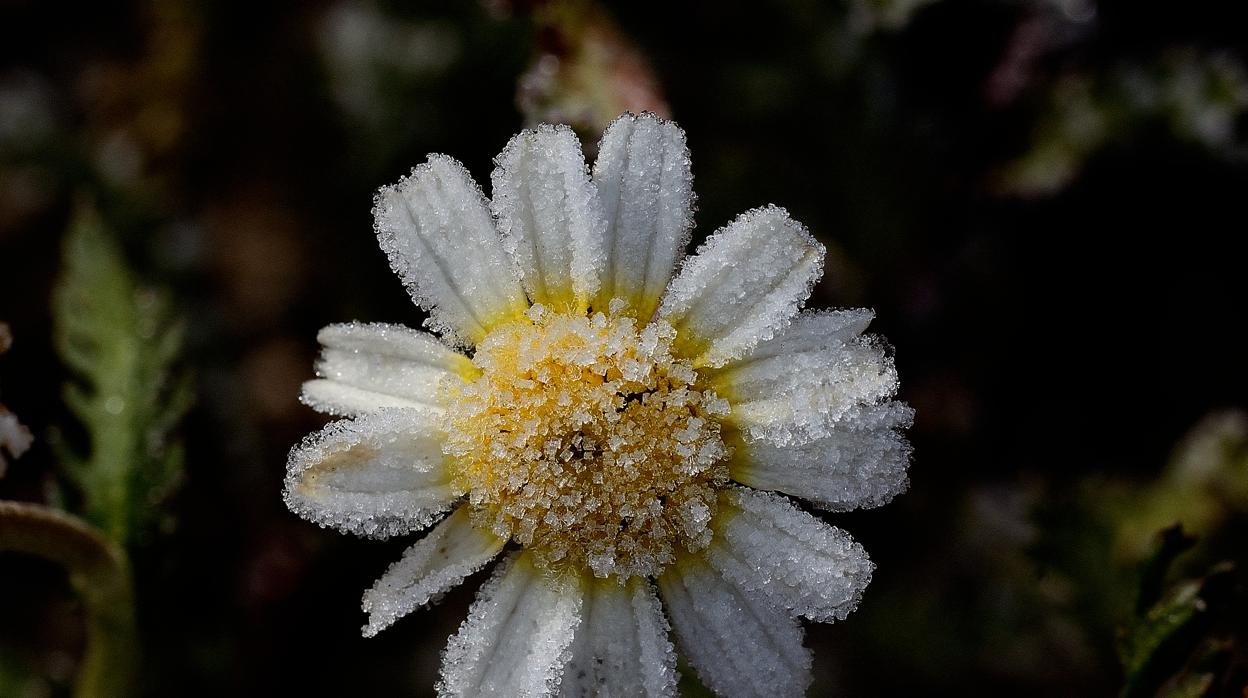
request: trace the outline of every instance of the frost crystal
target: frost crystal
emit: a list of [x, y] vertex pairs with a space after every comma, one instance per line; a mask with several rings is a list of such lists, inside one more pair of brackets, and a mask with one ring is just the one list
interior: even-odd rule
[[529, 300], [558, 309], [584, 311], [599, 286], [599, 278], [605, 262], [603, 243], [605, 225], [597, 191], [590, 181], [578, 139], [567, 126], [547, 126], [523, 132], [512, 139], [498, 156], [493, 176], [493, 208], [505, 246], [518, 263]]
[[439, 409], [435, 397], [442, 381], [457, 375], [471, 375], [473, 370], [467, 358], [453, 351], [430, 335], [398, 325], [354, 323], [331, 325], [321, 330], [317, 337], [324, 348], [316, 367], [319, 378], [304, 384], [301, 400], [321, 412], [345, 416], [365, 413], [378, 407], [420, 407]]
[[517, 134], [496, 158], [489, 201], [459, 162], [437, 154], [376, 196], [376, 232], [393, 268], [442, 338], [390, 324], [332, 324], [318, 335], [324, 350], [301, 399], [322, 412], [347, 417], [308, 437], [290, 455], [284, 496], [290, 509], [316, 523], [372, 538], [414, 532], [450, 513], [389, 568], [362, 599], [370, 637], [488, 565], [507, 545], [517, 548], [495, 570], [444, 653], [439, 692], [446, 696], [675, 696], [675, 639], [704, 684], [726, 696], [799, 696], [810, 684], [812, 660], [796, 618], [839, 621], [856, 608], [874, 570], [865, 552], [850, 536], [793, 505], [786, 494], [836, 512], [885, 504], [907, 487], [909, 407], [894, 399], [899, 380], [886, 342], [862, 334], [874, 316], [870, 310], [799, 311], [822, 270], [824, 247], [784, 210], [773, 205], [748, 211], [709, 237], [694, 256], [682, 261], [694, 214], [690, 159], [684, 134], [672, 121], [628, 114], [608, 127], [591, 171], [570, 128], [549, 125]]
[[679, 345], [686, 354], [694, 357], [695, 365], [720, 366], [741, 357], [756, 344], [769, 338], [795, 315], [822, 272], [824, 248], [782, 208], [771, 206], [746, 212], [712, 236], [685, 263], [670, 285], [658, 313], [681, 331]]
[[715, 491], [727, 478], [721, 463], [729, 453], [719, 435], [719, 403], [714, 393], [699, 388], [695, 371], [669, 353], [674, 330], [659, 321], [638, 332], [633, 318], [608, 319], [602, 312], [590, 317], [553, 314], [536, 304], [528, 313], [532, 321], [500, 327], [478, 346], [474, 362], [482, 377], [456, 390], [447, 413], [447, 438], [445, 446], [457, 486], [466, 491], [482, 525], [527, 547], [544, 567], [590, 569], [598, 576], [655, 575], [681, 551], [697, 551], [710, 542], [707, 522], [716, 505]]
[[481, 590], [458, 634], [452, 638], [445, 652], [439, 693], [448, 696], [547, 696], [557, 687], [565, 665], [571, 658], [570, 646], [580, 619], [581, 598], [572, 579], [553, 580], [545, 579], [524, 555], [519, 555], [500, 565], [494, 576]]
[[803, 696], [811, 680], [811, 654], [802, 644], [802, 629], [784, 609], [771, 603], [768, 598], [744, 591], [697, 558], [689, 558], [658, 579], [660, 590], [682, 648], [706, 685], [723, 696]]
[[617, 298], [636, 298], [630, 313], [635, 317], [647, 319], [652, 315], [690, 238], [694, 196], [692, 189], [691, 165], [684, 132], [674, 124], [649, 114], [639, 116], [625, 114], [612, 123], [603, 134], [593, 176], [601, 197], [607, 227], [606, 242], [607, 259], [598, 308]]
[[502, 550], [505, 540], [471, 526], [466, 510], [460, 509], [439, 524], [427, 536], [407, 550], [401, 559], [393, 565], [364, 596], [363, 609], [370, 616], [363, 633], [370, 638], [400, 617], [432, 601], [492, 560]]
[[393, 268], [418, 304], [430, 313], [430, 326], [464, 344], [481, 340], [496, 321], [521, 315], [527, 306], [513, 260], [505, 253], [483, 194], [461, 164], [448, 157], [435, 155], [399, 183], [378, 192], [374, 209], [378, 239]]
[[290, 509], [319, 524], [363, 536], [381, 538], [422, 529], [451, 506], [460, 493], [449, 483], [440, 449], [441, 436], [436, 429], [436, 416], [418, 409], [384, 409], [350, 421], [333, 422], [306, 439], [290, 453], [284, 497]]

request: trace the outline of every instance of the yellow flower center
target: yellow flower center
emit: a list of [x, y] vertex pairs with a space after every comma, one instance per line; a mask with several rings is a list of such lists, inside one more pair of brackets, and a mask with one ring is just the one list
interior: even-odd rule
[[475, 522], [526, 547], [546, 569], [590, 569], [597, 577], [655, 575], [674, 560], [679, 549], [695, 551], [710, 543], [709, 523], [716, 506], [716, 490], [728, 480], [724, 461], [729, 453], [721, 437], [719, 420], [728, 413], [728, 403], [700, 385], [690, 362], [673, 357], [670, 350], [676, 330], [658, 320], [638, 331], [634, 319], [597, 313], [590, 317], [553, 313], [536, 304], [528, 313], [529, 322], [514, 322], [496, 328], [478, 344], [472, 363], [482, 372], [475, 381], [453, 387], [447, 417], [446, 451], [455, 483], [467, 491]]

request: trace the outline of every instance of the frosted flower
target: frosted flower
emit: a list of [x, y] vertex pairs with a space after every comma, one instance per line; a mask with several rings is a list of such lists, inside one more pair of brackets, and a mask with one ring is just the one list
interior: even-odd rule
[[788, 501], [788, 494], [835, 512], [884, 504], [907, 486], [909, 407], [894, 400], [897, 376], [882, 341], [861, 335], [873, 315], [865, 310], [798, 312], [821, 271], [824, 248], [782, 209], [771, 206], [742, 213], [682, 262], [692, 222], [691, 170], [684, 134], [675, 124], [647, 115], [619, 117], [605, 132], [591, 176], [576, 137], [567, 127], [545, 126], [516, 135], [497, 158], [489, 201], [459, 162], [437, 154], [375, 199], [380, 246], [439, 337], [392, 324], [342, 324], [323, 329], [317, 379], [304, 384], [303, 401], [320, 411], [347, 417], [306, 438], [290, 455], [284, 499], [293, 511], [323, 526], [378, 539], [433, 527], [364, 594], [368, 637], [439, 596], [510, 548], [445, 651], [439, 690], [442, 695], [674, 695], [675, 657], [668, 626], [705, 685], [728, 696], [800, 695], [810, 682], [811, 661], [798, 619], [840, 620], [856, 607], [873, 569], [861, 545]]

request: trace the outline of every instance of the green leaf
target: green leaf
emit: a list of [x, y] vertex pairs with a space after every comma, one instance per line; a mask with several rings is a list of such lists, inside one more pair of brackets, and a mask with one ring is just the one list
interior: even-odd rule
[[171, 492], [181, 475], [181, 446], [173, 437], [173, 430], [194, 401], [191, 380], [174, 370], [183, 344], [184, 327], [174, 316], [165, 293], [141, 288], [118, 246], [91, 208], [80, 205], [64, 241], [62, 271], [53, 295], [54, 345], [61, 359], [76, 375], [62, 390], [66, 405], [81, 424], [88, 440], [85, 452], [75, 453], [62, 443], [64, 472], [82, 496], [84, 516], [114, 540], [125, 545], [148, 533], [160, 516], [159, 503]]
[[1149, 664], [1158, 656], [1165, 645], [1176, 638], [1206, 607], [1200, 596], [1201, 586], [1200, 581], [1185, 581], [1172, 588], [1163, 598], [1136, 621], [1119, 646], [1119, 653], [1127, 678], [1127, 684], [1123, 691], [1123, 696], [1147, 695], [1144, 688], [1150, 677]]
[[1118, 650], [1126, 681], [1120, 695], [1124, 698], [1151, 696], [1198, 697], [1206, 694], [1226, 665], [1231, 645], [1219, 636], [1216, 620], [1225, 616], [1238, 587], [1233, 563], [1219, 563], [1209, 568], [1203, 577], [1176, 582], [1163, 593], [1166, 578], [1176, 559], [1195, 544], [1195, 539], [1185, 535], [1178, 525], [1161, 531], [1155, 554], [1143, 566], [1136, 616], [1121, 635]]
[[1136, 606], [1136, 614], [1143, 614], [1160, 600], [1167, 574], [1176, 559], [1195, 545], [1197, 539], [1185, 533], [1181, 524], [1176, 524], [1161, 531], [1158, 535], [1159, 543], [1153, 555], [1145, 562], [1142, 570], [1139, 593]]

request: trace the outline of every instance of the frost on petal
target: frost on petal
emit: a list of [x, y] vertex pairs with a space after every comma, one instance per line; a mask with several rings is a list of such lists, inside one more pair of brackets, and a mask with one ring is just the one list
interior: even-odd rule
[[843, 342], [833, 336], [819, 343], [811, 339], [811, 326], [819, 326], [821, 315], [804, 314], [788, 328], [741, 360], [714, 372], [708, 378], [710, 385], [732, 403], [732, 412], [727, 421], [740, 429], [746, 441], [764, 440], [778, 446], [800, 445], [831, 436], [839, 429], [852, 428], [856, 419], [874, 417], [864, 406], [880, 405], [894, 395], [898, 386], [897, 373], [886, 344], [875, 337], [855, 337]]
[[362, 633], [370, 638], [392, 624], [398, 619], [422, 606], [436, 601], [439, 596], [483, 567], [501, 551], [506, 541], [489, 532], [473, 526], [467, 508], [461, 507], [431, 530], [428, 535], [405, 551], [401, 559], [390, 567], [363, 596], [363, 609], [369, 616]]
[[582, 594], [578, 581], [572, 577], [552, 578], [538, 571], [525, 554], [518, 554], [501, 564], [490, 581], [480, 590], [457, 634], [452, 637], [444, 653], [438, 691], [441, 696], [497, 696], [514, 697], [551, 696], [557, 689], [563, 670], [571, 655], [570, 648], [581, 616]]
[[583, 312], [598, 289], [604, 263], [605, 221], [596, 188], [591, 183], [579, 140], [568, 126], [543, 125], [537, 129], [523, 131], [512, 139], [495, 160], [496, 166], [492, 176], [493, 192], [492, 205], [505, 246], [517, 262], [525, 289], [531, 301], [557, 310]]
[[428, 410], [408, 408], [389, 408], [348, 420], [335, 421], [305, 439], [290, 452], [283, 496], [291, 511], [319, 525], [368, 537], [381, 538], [422, 529], [450, 507], [460, 494], [451, 483], [440, 447], [443, 436], [436, 424], [437, 416]]
[[738, 428], [730, 468], [733, 479], [759, 489], [777, 490], [807, 499], [822, 507], [838, 511], [883, 505], [906, 488], [911, 449], [902, 433], [912, 422], [913, 412], [906, 404], [890, 399], [897, 389], [897, 375], [886, 346], [876, 338], [860, 336], [873, 316], [868, 310], [804, 312], [772, 339], [759, 344], [740, 359], [708, 373], [708, 384], [733, 404], [727, 423]]
[[857, 607], [874, 567], [863, 548], [844, 532], [821, 521], [801, 510], [779, 495], [735, 488], [721, 491], [720, 509], [713, 524], [717, 533], [706, 556], [712, 566], [749, 593], [762, 594], [794, 614], [823, 622], [842, 620]]
[[605, 130], [593, 172], [605, 214], [607, 230], [605, 274], [595, 307], [605, 311], [616, 297], [628, 302], [625, 312], [644, 321], [651, 317], [689, 241], [694, 199], [690, 159], [684, 132], [674, 123], [646, 112], [641, 115], [623, 114]]
[[376, 196], [374, 210], [378, 239], [392, 266], [417, 304], [430, 313], [429, 326], [461, 343], [476, 343], [493, 325], [521, 317], [528, 306], [514, 264], [501, 244], [483, 193], [460, 162], [442, 155], [431, 155], [426, 163], [415, 168], [408, 177], [381, 189]]
[[443, 380], [472, 376], [475, 371], [467, 357], [450, 349], [430, 334], [398, 325], [350, 323], [326, 326], [317, 336], [324, 349], [316, 367], [319, 378], [304, 384], [301, 400], [319, 411], [335, 415], [350, 416], [387, 407], [439, 407], [438, 388]]
[[691, 556], [667, 569], [658, 579], [659, 588], [681, 648], [703, 683], [718, 694], [732, 698], [763, 698], [803, 696], [811, 681], [811, 654], [802, 644], [802, 628], [786, 611], [772, 604], [766, 596], [746, 592], [696, 556]]
[[842, 420], [830, 429], [828, 435], [788, 446], [781, 446], [762, 440], [748, 441], [738, 438], [729, 465], [731, 476], [736, 481], [758, 489], [779, 491], [805, 499], [824, 509], [838, 511], [877, 507], [887, 503], [908, 487], [907, 471], [912, 450], [903, 433], [913, 420], [913, 410], [902, 402], [889, 401], [878, 405], [859, 406], [844, 415]]
[[737, 360], [727, 364], [726, 369], [754, 361], [801, 353], [839, 348], [849, 343], [862, 334], [874, 318], [874, 312], [868, 309], [845, 309], [841, 310], [807, 310], [798, 314], [791, 323], [769, 340], [761, 342], [745, 353]]
[[694, 256], [687, 259], [665, 294], [658, 314], [677, 328], [679, 346], [684, 356], [694, 357], [694, 365], [715, 367], [743, 357], [755, 345], [772, 337], [796, 315], [822, 271], [824, 248], [782, 208], [770, 206], [748, 211], [707, 239]]
[[669, 628], [656, 594], [648, 581], [635, 577], [622, 585], [615, 579], [587, 579], [582, 623], [577, 629], [570, 662], [565, 670], [559, 693], [565, 698], [581, 698], [598, 696], [645, 697], [675, 696], [676, 692], [675, 652], [667, 636]]

